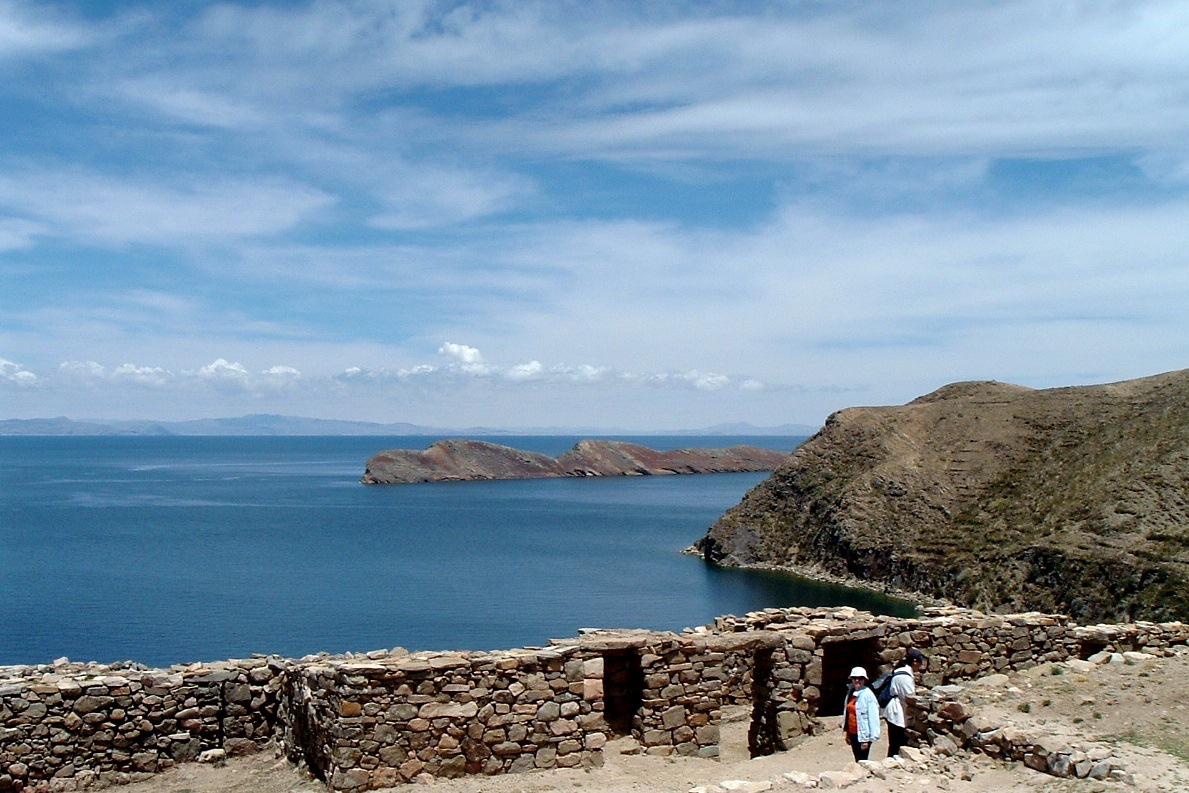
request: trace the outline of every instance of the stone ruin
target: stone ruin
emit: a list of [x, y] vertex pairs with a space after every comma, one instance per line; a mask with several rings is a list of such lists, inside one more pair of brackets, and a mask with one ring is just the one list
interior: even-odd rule
[[[754, 757], [790, 748], [841, 712], [848, 669], [861, 664], [874, 674], [902, 658], [908, 646], [921, 648], [930, 657], [921, 684], [929, 688], [1106, 652], [1139, 651], [1162, 654], [1189, 641], [1189, 626], [1177, 622], [1081, 627], [1059, 614], [988, 615], [950, 607], [929, 609], [915, 619], [877, 616], [850, 608], [816, 609], [797, 607], [720, 617], [708, 625], [678, 633], [631, 630], [589, 630], [549, 645], [496, 652], [410, 653], [401, 650], [290, 659], [271, 656], [157, 670], [130, 663], [103, 666], [71, 663], [0, 668], [0, 792], [81, 790], [140, 780], [182, 762], [274, 748], [337, 791], [362, 791], [430, 778], [602, 765], [607, 740], [630, 735], [646, 754], [718, 757], [720, 720], [728, 706], [750, 707], [749, 748]], [[917, 711], [918, 737], [959, 736], [972, 729], [964, 720], [942, 719], [961, 710], [929, 698]]]

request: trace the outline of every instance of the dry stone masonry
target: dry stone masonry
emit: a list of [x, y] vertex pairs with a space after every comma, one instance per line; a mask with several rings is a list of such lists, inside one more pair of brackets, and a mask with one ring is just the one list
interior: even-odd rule
[[73, 664], [62, 660], [50, 666], [0, 668], [0, 790], [73, 790], [135, 781], [183, 762], [197, 759], [203, 751], [218, 750], [230, 755], [254, 752], [272, 740], [282, 672], [290, 662], [262, 658], [152, 671], [134, 664], [106, 666]]
[[756, 756], [789, 748], [841, 712], [847, 670], [857, 664], [873, 670], [893, 664], [912, 646], [930, 656], [922, 684], [930, 690], [913, 712], [918, 737], [939, 749], [965, 747], [1075, 776], [1118, 772], [1096, 747], [1018, 745], [994, 725], [981, 724], [946, 687], [1000, 673], [1127, 652], [1165, 654], [1189, 641], [1189, 627], [1177, 622], [1078, 627], [1060, 614], [989, 615], [952, 608], [929, 609], [915, 619], [883, 617], [852, 609], [787, 608], [726, 617], [682, 633], [594, 630], [541, 647], [494, 652], [408, 653], [402, 650], [291, 659], [264, 657], [155, 670], [129, 663], [107, 666], [68, 663], [0, 668], [0, 792], [82, 790], [134, 781], [186, 761], [273, 748], [326, 782], [330, 790], [355, 792], [441, 777], [598, 766], [609, 738], [631, 735], [646, 754], [716, 757], [724, 707], [751, 705], [750, 750]]

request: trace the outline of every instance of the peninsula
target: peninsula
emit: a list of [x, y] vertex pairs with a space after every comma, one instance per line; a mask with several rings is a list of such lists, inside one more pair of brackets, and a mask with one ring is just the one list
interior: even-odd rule
[[963, 382], [949, 385], [902, 406], [849, 408], [836, 413], [777, 470], [718, 521], [692, 549], [708, 560], [727, 565], [777, 567], [884, 588], [935, 596], [984, 610], [1039, 610], [1065, 612], [1080, 620], [1189, 619], [1189, 369], [1112, 384], [1037, 390], [996, 382]]
[[485, 441], [453, 439], [435, 442], [423, 451], [396, 449], [381, 452], [368, 459], [362, 481], [365, 485], [446, 481], [689, 474], [772, 471], [788, 457], [784, 452], [752, 446], [741, 445], [722, 448], [699, 448], [659, 451], [629, 442], [606, 440], [581, 440], [570, 450], [555, 458], [544, 454], [521, 450]]

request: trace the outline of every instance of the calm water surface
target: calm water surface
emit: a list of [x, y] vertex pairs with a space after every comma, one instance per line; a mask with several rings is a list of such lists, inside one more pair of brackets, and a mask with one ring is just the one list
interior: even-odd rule
[[[3, 437], [0, 448], [0, 664], [42, 663], [64, 655], [76, 660], [134, 660], [155, 665], [273, 653], [292, 656], [404, 646], [410, 649], [490, 649], [543, 643], [587, 626], [675, 629], [706, 623], [715, 616], [772, 606], [850, 604], [884, 613], [911, 614], [909, 605], [857, 591], [770, 573], [716, 568], [680, 553], [766, 474], [742, 474], [364, 486], [358, 483], [368, 456], [384, 448], [424, 448], [433, 438], [311, 437]], [[655, 448], [728, 445], [739, 441], [790, 450], [798, 441], [788, 438], [665, 438], [632, 439]], [[497, 438], [497, 442], [556, 455], [571, 447], [577, 438]]]

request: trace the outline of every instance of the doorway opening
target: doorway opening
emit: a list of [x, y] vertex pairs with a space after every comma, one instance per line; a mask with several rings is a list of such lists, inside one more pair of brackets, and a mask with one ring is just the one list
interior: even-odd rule
[[639, 652], [635, 649], [605, 651], [603, 655], [604, 665], [604, 716], [610, 732], [616, 736], [627, 736], [632, 734], [636, 719], [643, 698], [644, 679]]
[[748, 737], [748, 745], [750, 757], [754, 758], [773, 754], [785, 748], [779, 734], [779, 726], [777, 712], [777, 704], [772, 697], [773, 684], [772, 677], [774, 667], [773, 652], [772, 648], [763, 648], [756, 651], [753, 659], [752, 686], [752, 711]]
[[880, 644], [878, 637], [864, 639], [823, 642], [822, 681], [820, 688], [821, 697], [818, 704], [817, 713], [818, 717], [840, 716], [843, 712], [849, 681], [849, 674], [852, 668], [858, 666], [864, 667], [871, 679], [879, 675], [878, 661]]

